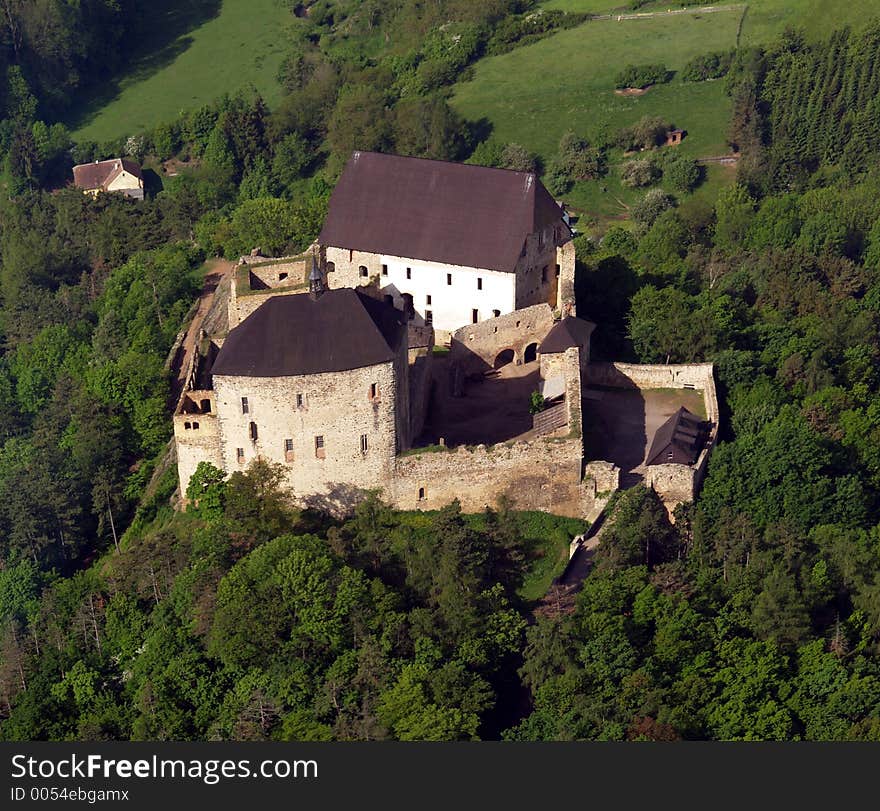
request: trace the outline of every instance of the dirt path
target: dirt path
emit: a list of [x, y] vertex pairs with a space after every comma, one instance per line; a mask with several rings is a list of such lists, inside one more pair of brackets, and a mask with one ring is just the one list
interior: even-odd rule
[[171, 406], [175, 407], [184, 388], [191, 358], [195, 350], [203, 320], [210, 310], [214, 299], [215, 293], [221, 283], [234, 269], [235, 263], [220, 259], [216, 259], [207, 262], [208, 272], [204, 279], [204, 286], [198, 302], [197, 310], [188, 327], [184, 338], [172, 362], [171, 367], [173, 378], [171, 389]]
[[645, 19], [685, 14], [712, 13], [731, 11], [740, 11], [746, 8], [746, 4], [733, 4], [729, 5], [702, 6], [679, 9], [669, 9], [665, 11], [647, 12], [637, 13], [607, 14], [592, 16], [589, 21], [598, 21], [611, 20], [618, 21]]

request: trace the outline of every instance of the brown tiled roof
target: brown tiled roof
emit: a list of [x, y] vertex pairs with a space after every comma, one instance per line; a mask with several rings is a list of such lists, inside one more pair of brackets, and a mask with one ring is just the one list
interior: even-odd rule
[[101, 188], [106, 190], [109, 183], [124, 169], [138, 179], [143, 180], [141, 167], [136, 163], [125, 158], [121, 159], [116, 158], [103, 161], [77, 165], [73, 167], [74, 183], [76, 187], [88, 190]]
[[596, 325], [591, 322], [576, 317], [568, 316], [555, 324], [538, 348], [539, 353], [544, 354], [560, 353], [571, 347], [585, 347]]
[[646, 465], [659, 464], [666, 460], [659, 458], [672, 446], [683, 454], [691, 465], [695, 462], [706, 440], [708, 432], [706, 423], [686, 408], [682, 407], [657, 429], [646, 459]]
[[406, 332], [406, 324], [403, 314], [391, 305], [347, 288], [327, 291], [316, 299], [305, 293], [272, 297], [229, 333], [213, 365], [212, 375], [259, 377], [277, 377], [342, 371], [384, 363], [392, 360]]
[[343, 172], [331, 198], [328, 214], [318, 240], [321, 245], [507, 272], [514, 272], [526, 236], [552, 224], [564, 225], [560, 208], [534, 174], [447, 162], [366, 152], [354, 152]]

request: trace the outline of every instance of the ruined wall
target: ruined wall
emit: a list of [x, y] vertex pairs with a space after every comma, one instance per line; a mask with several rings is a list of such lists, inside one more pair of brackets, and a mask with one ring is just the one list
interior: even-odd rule
[[288, 287], [299, 284], [307, 283], [309, 274], [311, 270], [311, 255], [258, 262], [253, 257], [242, 257], [252, 277], [251, 284], [251, 289], [260, 289], [261, 284], [270, 289], [282, 287]]
[[414, 358], [410, 349], [410, 363], [408, 373], [409, 389], [410, 428], [409, 433], [411, 440], [410, 445], [418, 438], [424, 429], [432, 395], [433, 354], [430, 350]]
[[583, 430], [582, 403], [582, 370], [586, 364], [584, 356], [588, 357], [589, 346], [584, 350], [573, 346], [560, 353], [540, 354], [540, 378], [545, 381], [557, 376], [563, 376], [566, 386], [566, 395], [565, 399], [568, 410], [567, 422], [573, 433], [581, 435]]
[[647, 466], [645, 473], [645, 485], [653, 488], [661, 497], [670, 514], [679, 503], [693, 501], [703, 481], [710, 456], [717, 442], [719, 430], [719, 408], [712, 364], [639, 365], [616, 363], [590, 363], [588, 371], [590, 385], [645, 389], [656, 388], [690, 388], [702, 391], [707, 419], [712, 423], [708, 439], [694, 466], [672, 464]]
[[284, 257], [277, 259], [270, 259], [260, 256], [243, 256], [233, 273], [227, 307], [227, 318], [229, 331], [234, 328], [272, 296], [308, 292], [308, 276], [311, 270], [313, 256], [318, 249], [313, 245], [306, 253], [293, 257]]
[[557, 240], [563, 238], [562, 231], [567, 237], [567, 230], [561, 224], [555, 228], [551, 225], [544, 229], [543, 234], [537, 233], [530, 234], [526, 239], [524, 252], [519, 258], [515, 269], [516, 283], [515, 309], [521, 309], [543, 303], [549, 303], [552, 307], [556, 307], [558, 285], [557, 268], [558, 261]]
[[574, 285], [576, 260], [575, 250], [573, 241], [569, 241], [557, 249], [557, 255], [556, 262], [561, 272], [557, 281], [555, 306], [562, 317], [571, 316], [576, 316], [576, 302]]
[[540, 304], [479, 323], [463, 327], [453, 332], [451, 346], [451, 361], [461, 364], [466, 374], [480, 372], [492, 367], [496, 356], [505, 349], [514, 349], [515, 362], [521, 363], [526, 349], [530, 344], [540, 344], [554, 324], [552, 308], [547, 304]]
[[[206, 461], [222, 469], [218, 419], [216, 413], [181, 413], [174, 414], [173, 423], [177, 456], [178, 478], [181, 494], [184, 498], [190, 480], [200, 461]], [[212, 392], [191, 392], [191, 396], [208, 398], [212, 396]]]
[[693, 501], [697, 492], [697, 472], [695, 468], [687, 465], [675, 464], [650, 465], [646, 469], [644, 481], [645, 485], [654, 489], [662, 499], [670, 514], [679, 503]]
[[393, 485], [386, 495], [398, 509], [434, 510], [458, 498], [465, 512], [480, 512], [487, 506], [497, 506], [499, 497], [506, 496], [516, 509], [537, 510], [579, 518], [584, 516], [586, 494], [581, 478], [582, 457], [580, 438], [543, 438], [488, 447], [482, 445], [472, 448], [461, 446], [456, 450], [414, 453], [399, 457], [396, 461]]
[[591, 461], [584, 466], [584, 487], [586, 494], [586, 506], [584, 518], [593, 523], [604, 510], [612, 496], [620, 488], [620, 468], [611, 462], [603, 461]]
[[[711, 388], [714, 393], [713, 367], [712, 363], [698, 364], [665, 364], [648, 365], [617, 363], [594, 362], [589, 365], [589, 381], [591, 385], [636, 389], [661, 388], [693, 388], [705, 391]], [[717, 400], [713, 408], [717, 412]]]
[[247, 295], [240, 295], [235, 293], [235, 287], [233, 284], [228, 305], [228, 326], [229, 330], [233, 329], [269, 299], [276, 296], [308, 293], [308, 285], [300, 285], [290, 288], [285, 287], [272, 290], [263, 290], [254, 292]]

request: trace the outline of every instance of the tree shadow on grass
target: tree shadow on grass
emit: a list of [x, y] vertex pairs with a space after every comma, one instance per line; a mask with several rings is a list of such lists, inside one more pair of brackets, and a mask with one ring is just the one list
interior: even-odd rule
[[99, 86], [84, 88], [81, 94], [72, 101], [65, 122], [73, 131], [86, 126], [98, 116], [104, 107], [120, 96], [123, 84], [128, 85], [144, 80], [171, 64], [192, 45], [194, 38], [186, 35], [220, 14], [222, 0], [191, 0], [185, 3], [178, 0], [152, 0], [138, 30], [132, 32], [128, 38], [134, 43], [129, 52], [128, 64], [116, 78]]

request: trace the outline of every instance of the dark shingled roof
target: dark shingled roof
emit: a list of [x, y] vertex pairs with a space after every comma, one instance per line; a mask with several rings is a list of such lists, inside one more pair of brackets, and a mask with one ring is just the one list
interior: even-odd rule
[[539, 353], [544, 354], [560, 353], [571, 347], [585, 347], [596, 325], [591, 322], [575, 317], [569, 316], [556, 323], [545, 337], [538, 349]]
[[127, 159], [117, 159], [108, 160], [77, 165], [73, 167], [74, 183], [78, 188], [89, 190], [100, 188], [104, 189], [121, 171], [120, 166], [137, 178], [143, 180], [141, 166]]
[[392, 360], [406, 332], [406, 324], [403, 314], [392, 306], [351, 289], [343, 288], [325, 292], [316, 299], [305, 293], [272, 297], [231, 332], [224, 342], [211, 371], [213, 376], [279, 377], [342, 371], [385, 363]]
[[708, 433], [707, 424], [686, 408], [682, 407], [657, 429], [646, 459], [646, 465], [661, 464], [666, 460], [657, 460], [672, 446], [681, 451], [691, 464], [695, 462], [705, 442]]
[[561, 209], [533, 173], [366, 152], [354, 152], [343, 172], [331, 198], [327, 217], [318, 241], [321, 245], [507, 272], [514, 272], [526, 236], [550, 225], [563, 224]]

